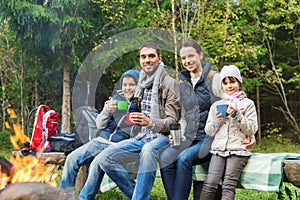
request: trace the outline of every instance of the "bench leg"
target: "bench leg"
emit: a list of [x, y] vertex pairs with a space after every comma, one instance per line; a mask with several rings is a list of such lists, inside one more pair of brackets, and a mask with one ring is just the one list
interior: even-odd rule
[[[193, 196], [194, 198], [192, 199], [196, 200], [200, 200], [200, 196], [204, 182], [202, 181], [193, 181]], [[220, 184], [216, 192], [215, 200], [221, 200], [222, 192], [222, 187]]]
[[87, 177], [88, 170], [88, 166], [84, 165], [85, 166], [80, 167], [79, 171], [77, 175], [75, 187], [76, 191], [80, 191], [84, 185], [86, 181]]

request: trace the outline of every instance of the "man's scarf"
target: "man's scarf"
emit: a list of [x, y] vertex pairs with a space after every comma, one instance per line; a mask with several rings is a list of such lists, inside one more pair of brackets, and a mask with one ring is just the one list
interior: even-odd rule
[[166, 73], [164, 69], [164, 63], [162, 62], [161, 61], [158, 67], [154, 73], [148, 78], [146, 77], [146, 73], [142, 70], [140, 73], [138, 86], [137, 87], [135, 93], [135, 97], [139, 97], [139, 98], [143, 99], [143, 97], [144, 89], [149, 88], [152, 86], [151, 103], [151, 109], [150, 118], [152, 119], [156, 119], [160, 118], [159, 112], [158, 99], [158, 90], [159, 88], [161, 75], [164, 73]]

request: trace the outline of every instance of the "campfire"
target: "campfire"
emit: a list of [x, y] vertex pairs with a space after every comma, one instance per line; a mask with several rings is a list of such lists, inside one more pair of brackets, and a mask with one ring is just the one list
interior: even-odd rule
[[[32, 156], [30, 155], [26, 156], [18, 155], [10, 157], [10, 161], [0, 156], [0, 199], [24, 199], [28, 200], [33, 199], [75, 199], [75, 193], [74, 189], [64, 190], [57, 188], [58, 184], [58, 180], [60, 173], [57, 165], [51, 163], [51, 157], [41, 159], [40, 156], [42, 152], [37, 152], [37, 156]], [[22, 129], [21, 125], [13, 123], [12, 128], [13, 126], [14, 135], [9, 136], [14, 149], [18, 151], [20, 149], [19, 145], [30, 141], [28, 137], [24, 133]], [[11, 118], [15, 118], [17, 116], [13, 110], [8, 110], [8, 112], [11, 116]], [[5, 127], [9, 127], [7, 123]], [[45, 197], [46, 194], [50, 197]]]
[[19, 182], [36, 182], [47, 183], [55, 187], [57, 187], [57, 179], [59, 175], [57, 171], [57, 169], [56, 165], [52, 164], [48, 164], [46, 163], [52, 159], [50, 158], [44, 159], [40, 159], [36, 157], [32, 156], [28, 156], [22, 157], [18, 155], [15, 157], [11, 157], [10, 160], [11, 166], [10, 173], [9, 175], [5, 173], [0, 172], [0, 189], [3, 189], [8, 183], [13, 184]]

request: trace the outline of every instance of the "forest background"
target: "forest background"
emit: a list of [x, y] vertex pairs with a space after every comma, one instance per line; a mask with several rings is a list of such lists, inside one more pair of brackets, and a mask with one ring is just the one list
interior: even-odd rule
[[[282, 137], [291, 139], [296, 143], [300, 143], [300, 28], [300, 0], [294, 0], [157, 0], [0, 0], [0, 55], [1, 89], [0, 104], [1, 108], [0, 125], [0, 130], [4, 131], [7, 127], [5, 122], [20, 123], [25, 130], [26, 118], [32, 108], [43, 102], [61, 114], [60, 123], [61, 132], [70, 133], [74, 131], [75, 121], [72, 111], [72, 93], [78, 71], [89, 54], [97, 49], [115, 35], [130, 30], [141, 28], [157, 27], [169, 31], [173, 38], [176, 48], [180, 45], [178, 34], [184, 39], [190, 38], [200, 43], [203, 48], [209, 55], [210, 61], [220, 70], [224, 65], [233, 64], [239, 67], [243, 77], [243, 86], [249, 98], [255, 100], [259, 118], [260, 129], [257, 138], [272, 136], [276, 135]], [[86, 81], [86, 88], [80, 90], [87, 105], [93, 104], [100, 111], [104, 101], [111, 95], [116, 83], [123, 72], [134, 67], [139, 66], [137, 50], [127, 53], [117, 58], [104, 70], [98, 84], [91, 86]], [[177, 53], [162, 52], [164, 63], [169, 66], [174, 66], [174, 71], [179, 72], [182, 68]], [[7, 112], [7, 108], [13, 108], [17, 114], [17, 118], [11, 119]], [[89, 98], [89, 87], [94, 87], [96, 92], [94, 97]], [[113, 57], [117, 52], [113, 50], [105, 52], [107, 57]], [[123, 48], [131, 44], [121, 44]], [[113, 41], [113, 45], [118, 41]], [[135, 44], [135, 49], [139, 47]]]

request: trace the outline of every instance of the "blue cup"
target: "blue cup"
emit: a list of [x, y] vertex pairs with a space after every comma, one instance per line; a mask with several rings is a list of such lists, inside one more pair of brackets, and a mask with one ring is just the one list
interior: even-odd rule
[[227, 104], [223, 104], [221, 105], [217, 105], [216, 108], [218, 112], [222, 114], [223, 118], [224, 117], [228, 116], [228, 113], [226, 112], [229, 105]]

